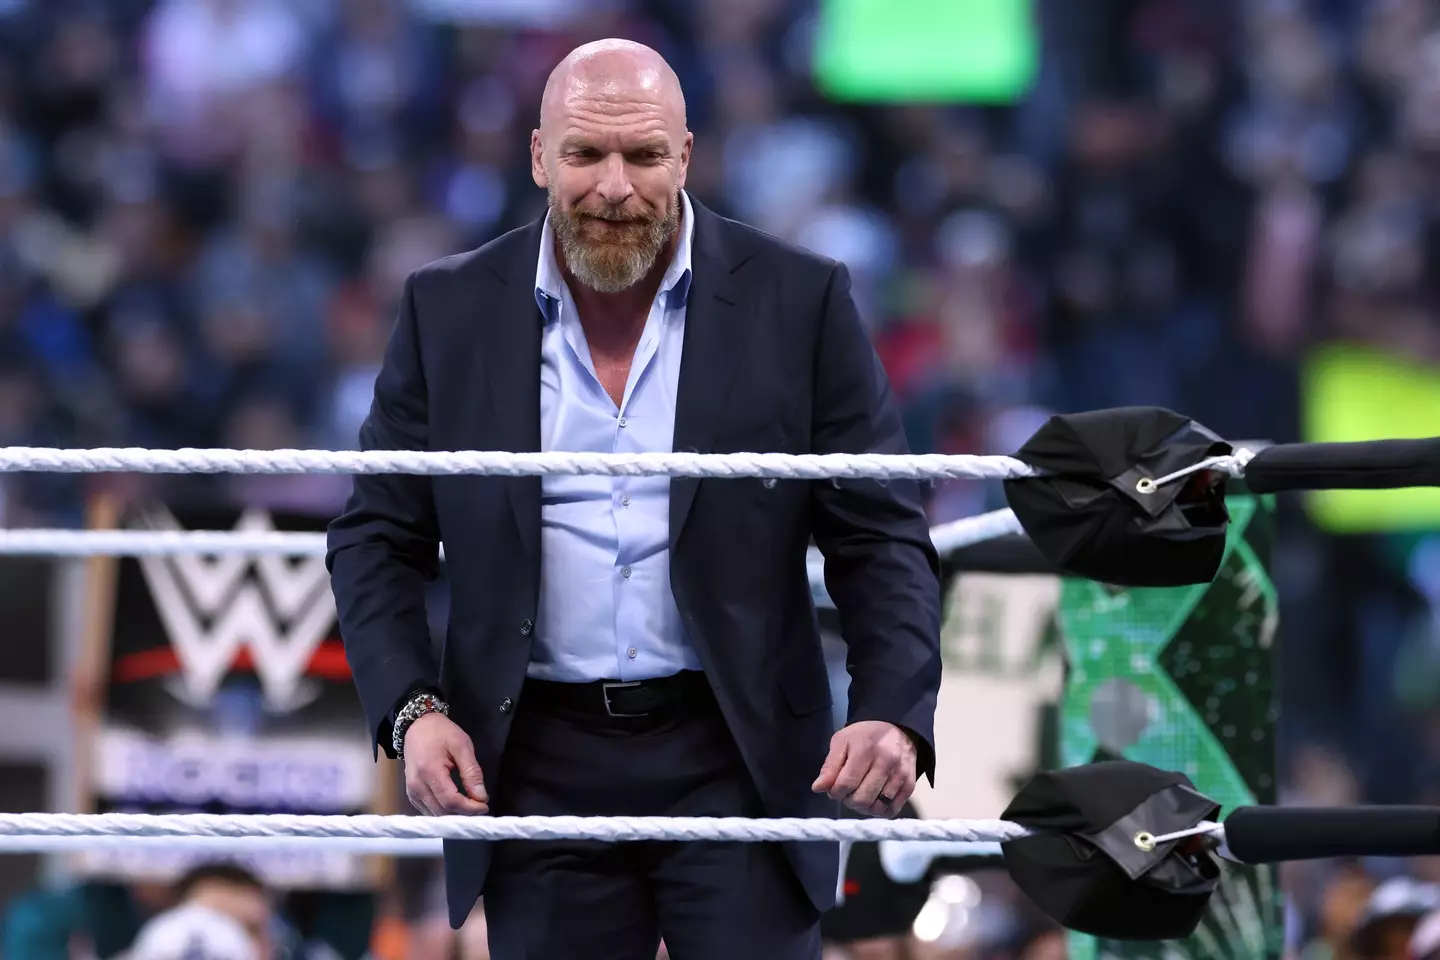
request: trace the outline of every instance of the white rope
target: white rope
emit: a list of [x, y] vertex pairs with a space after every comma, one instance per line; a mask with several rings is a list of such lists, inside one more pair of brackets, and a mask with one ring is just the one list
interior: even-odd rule
[[527, 840], [542, 839], [581, 839], [616, 842], [645, 840], [774, 842], [779, 841], [858, 841], [909, 840], [999, 842], [1029, 836], [1032, 832], [1015, 823], [999, 820], [962, 820], [872, 819], [616, 817], [511, 817], [334, 815], [98, 814], [28, 813], [0, 815], [0, 836], [171, 837], [268, 837]]
[[[999, 843], [988, 842], [984, 843], [947, 841], [900, 842], [884, 841], [878, 845], [882, 867], [891, 879], [900, 883], [915, 882], [927, 874], [935, 858], [990, 857], [1001, 856], [1003, 851]], [[1193, 836], [1207, 836], [1221, 843], [1225, 842], [1225, 828], [1222, 823], [1206, 821], [1188, 829], [1153, 837], [1150, 842], [1156, 845]]]
[[0, 555], [16, 555], [70, 557], [106, 556], [137, 557], [183, 555], [242, 556], [280, 555], [290, 557], [320, 556], [326, 553], [326, 534], [310, 532], [199, 530], [189, 531], [131, 529], [123, 530], [16, 529], [0, 531]]
[[82, 836], [0, 836], [0, 854], [34, 854], [73, 853], [83, 851], [112, 851], [157, 850], [217, 854], [250, 854], [276, 852], [292, 854], [316, 851], [328, 854], [346, 854], [414, 857], [439, 857], [443, 851], [443, 842], [438, 839], [273, 837], [143, 836]]
[[937, 551], [943, 555], [968, 546], [1009, 535], [1024, 533], [1023, 527], [1013, 511], [1006, 508], [934, 526], [930, 531], [932, 541]]
[[1243, 477], [1245, 465], [1255, 456], [1250, 450], [1240, 449], [1234, 455], [1217, 456], [1211, 457], [1153, 480], [1154, 486], [1159, 487], [1198, 472], [1211, 470], [1225, 473], [1233, 477]]
[[[0, 836], [0, 854], [68, 854], [86, 852], [162, 850], [167, 853], [222, 855], [280, 853], [295, 855], [314, 851], [332, 855], [343, 854], [427, 858], [440, 857], [443, 852], [443, 841], [436, 839], [378, 839], [291, 837], [268, 837], [126, 836]], [[925, 876], [937, 856], [998, 858], [1002, 851], [1000, 844], [947, 841], [884, 841], [878, 844], [881, 865], [892, 881], [912, 884]]]
[[[277, 555], [291, 557], [324, 556], [327, 546], [324, 532], [192, 530], [84, 530], [39, 528], [35, 529], [0, 529], [0, 555], [71, 557], [105, 556], [136, 557], [181, 555], [242, 556]], [[979, 542], [1023, 531], [1011, 510], [1000, 510], [932, 527], [930, 536], [938, 552], [945, 553]], [[824, 563], [818, 551], [812, 548], [810, 560], [815, 564]]]
[[922, 455], [737, 453], [725, 454], [661, 453], [607, 454], [583, 452], [516, 453], [491, 451], [457, 451], [453, 452], [187, 449], [159, 450], [132, 448], [62, 449], [54, 448], [0, 447], [0, 473], [23, 472], [83, 473], [378, 474], [540, 476], [563, 475], [652, 476], [805, 479], [935, 479], [954, 478], [999, 479], [1034, 476], [1035, 470], [1016, 458], [1000, 456], [926, 454]]
[[1187, 829], [1153, 837], [1152, 842], [1158, 845], [1167, 842], [1194, 836], [1207, 836], [1224, 838], [1224, 824], [1206, 821], [1194, 827]]

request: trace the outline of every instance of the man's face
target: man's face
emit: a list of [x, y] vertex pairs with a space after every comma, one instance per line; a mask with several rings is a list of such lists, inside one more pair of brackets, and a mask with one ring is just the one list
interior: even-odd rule
[[202, 883], [191, 892], [188, 901], [208, 907], [231, 917], [241, 924], [255, 941], [261, 956], [268, 956], [270, 948], [270, 929], [272, 917], [272, 904], [265, 892], [245, 885], [217, 881], [209, 883]]
[[566, 266], [578, 281], [596, 291], [610, 293], [628, 289], [648, 274], [678, 230], [682, 208], [679, 196], [687, 171], [693, 137], [684, 129], [683, 116], [663, 86], [642, 74], [638, 77], [568, 83], [541, 128], [532, 135], [532, 173], [538, 185], [547, 188], [551, 221]]

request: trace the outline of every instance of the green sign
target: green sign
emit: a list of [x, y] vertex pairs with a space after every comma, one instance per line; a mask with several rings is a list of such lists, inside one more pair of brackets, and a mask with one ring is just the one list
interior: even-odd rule
[[[1366, 441], [1384, 438], [1430, 438], [1440, 412], [1440, 366], [1389, 351], [1347, 343], [1329, 343], [1311, 350], [1303, 360], [1301, 383], [1303, 441], [1312, 443]], [[1312, 520], [1325, 531], [1341, 534], [1440, 529], [1440, 487], [1416, 487], [1396, 490], [1322, 490], [1304, 494]]]
[[817, 88], [828, 98], [841, 101], [881, 103], [948, 102], [1009, 103], [1026, 93], [1039, 64], [1039, 42], [1031, 0], [821, 0], [817, 25], [813, 70]]
[[[1165, 589], [1126, 589], [1066, 578], [1062, 586], [1058, 619], [1070, 669], [1060, 712], [1060, 763], [1067, 766], [1120, 757], [1183, 772], [1228, 812], [1240, 805], [1273, 804], [1277, 705], [1272, 668], [1278, 613], [1275, 590], [1267, 571], [1273, 505], [1268, 497], [1234, 496], [1228, 500], [1232, 521], [1223, 568], [1211, 584]], [[1158, 944], [1109, 942], [1073, 935], [1070, 951], [1071, 960], [1267, 960], [1282, 955], [1283, 902], [1275, 869], [1241, 867], [1225, 862], [1222, 884], [1200, 929], [1187, 942]]]

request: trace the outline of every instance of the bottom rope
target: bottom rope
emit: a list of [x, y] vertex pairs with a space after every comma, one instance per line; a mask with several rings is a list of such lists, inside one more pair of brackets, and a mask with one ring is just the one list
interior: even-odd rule
[[289, 837], [375, 839], [464, 839], [487, 840], [578, 839], [619, 842], [646, 840], [774, 842], [781, 841], [863, 841], [904, 840], [1002, 842], [1031, 835], [1031, 831], [1015, 823], [999, 820], [919, 820], [774, 818], [589, 817], [347, 816], [270, 814], [254, 815], [185, 814], [84, 814], [34, 813], [0, 815], [0, 837]]

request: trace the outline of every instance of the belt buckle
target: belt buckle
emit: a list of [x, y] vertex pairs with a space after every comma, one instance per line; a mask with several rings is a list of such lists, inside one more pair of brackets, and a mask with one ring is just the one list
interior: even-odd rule
[[613, 706], [610, 697], [611, 691], [615, 689], [627, 689], [641, 687], [641, 681], [630, 681], [626, 682], [602, 682], [602, 693], [607, 714], [612, 717], [621, 718], [637, 718], [647, 716], [649, 712], [635, 713], [627, 713], [617, 712]]

